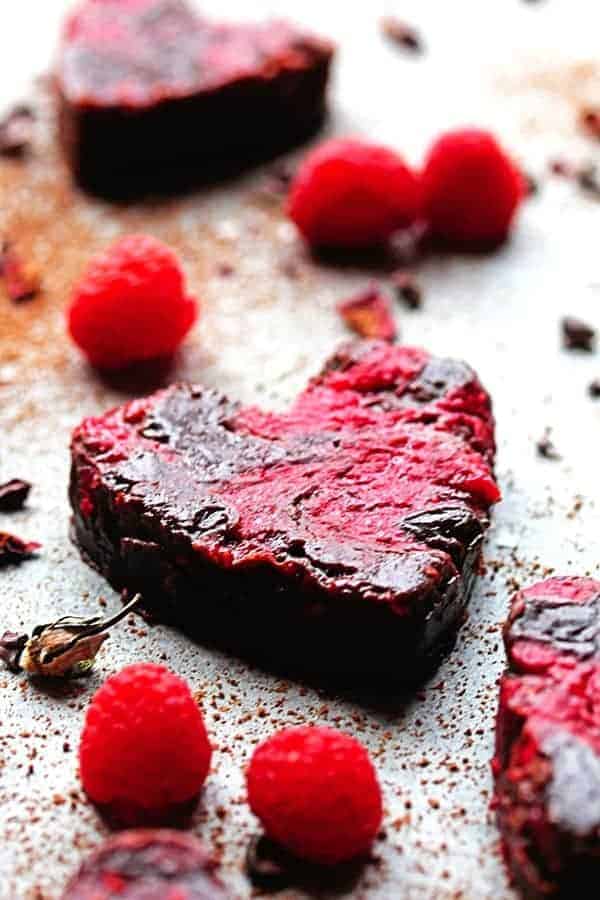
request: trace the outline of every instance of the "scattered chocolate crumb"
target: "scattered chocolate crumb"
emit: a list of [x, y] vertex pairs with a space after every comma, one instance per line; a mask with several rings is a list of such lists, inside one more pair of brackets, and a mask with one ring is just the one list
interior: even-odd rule
[[579, 121], [584, 130], [588, 132], [592, 136], [600, 140], [600, 107], [595, 108], [583, 108], [580, 112]]
[[21, 303], [35, 298], [40, 290], [40, 281], [38, 271], [31, 265], [24, 264], [9, 242], [4, 242], [0, 251], [0, 276], [4, 279], [6, 290], [11, 301], [15, 303]]
[[563, 177], [572, 177], [574, 173], [574, 169], [572, 165], [561, 159], [554, 159], [549, 162], [549, 169], [552, 174]]
[[0, 532], [0, 567], [10, 564], [17, 564], [32, 557], [41, 545], [35, 542], [26, 542], [15, 536], [6, 532]]
[[393, 16], [384, 16], [380, 21], [380, 26], [382, 34], [397, 45], [414, 53], [422, 53], [424, 50], [422, 39], [416, 29]]
[[25, 481], [18, 479], [13, 479], [1, 485], [0, 486], [0, 512], [13, 512], [22, 509], [31, 489], [31, 484]]
[[32, 141], [35, 116], [33, 111], [29, 106], [21, 104], [10, 110], [0, 121], [0, 155], [11, 157], [22, 157], [29, 151]]
[[64, 741], [62, 749], [64, 750], [62, 751], [66, 753], [70, 752], [71, 748], [70, 744], [68, 741]]
[[524, 172], [523, 176], [525, 183], [526, 195], [530, 197], [538, 194], [540, 189], [538, 180], [533, 176], [529, 173]]
[[577, 183], [586, 193], [591, 195], [596, 198], [600, 199], [600, 179], [597, 167], [591, 163], [582, 167], [577, 171], [576, 176]]
[[422, 291], [413, 273], [407, 270], [398, 270], [391, 275], [392, 284], [399, 299], [403, 301], [407, 307], [414, 310], [420, 308], [422, 304]]
[[600, 378], [595, 378], [588, 386], [588, 394], [593, 398], [600, 398]]
[[232, 275], [235, 271], [234, 266], [230, 263], [226, 262], [222, 262], [217, 265], [216, 271], [218, 276], [223, 277], [228, 277]]
[[566, 316], [561, 320], [562, 339], [563, 347], [568, 350], [576, 349], [588, 352], [593, 352], [595, 343], [596, 333], [595, 329], [578, 318], [570, 316]]
[[550, 437], [551, 429], [546, 428], [543, 435], [536, 443], [536, 449], [539, 456], [546, 459], [555, 460], [560, 460], [561, 456], [556, 449]]

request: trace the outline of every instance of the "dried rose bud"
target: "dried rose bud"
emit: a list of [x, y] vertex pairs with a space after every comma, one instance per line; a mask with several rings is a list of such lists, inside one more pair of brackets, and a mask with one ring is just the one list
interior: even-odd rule
[[0, 657], [13, 672], [25, 671], [30, 675], [52, 677], [77, 677], [88, 673], [92, 667], [99, 649], [108, 637], [108, 630], [120, 621], [137, 606], [142, 596], [138, 594], [115, 615], [107, 620], [97, 617], [89, 619], [77, 617], [64, 617], [53, 623], [35, 627], [30, 638], [26, 635], [19, 636], [7, 631], [0, 640]]

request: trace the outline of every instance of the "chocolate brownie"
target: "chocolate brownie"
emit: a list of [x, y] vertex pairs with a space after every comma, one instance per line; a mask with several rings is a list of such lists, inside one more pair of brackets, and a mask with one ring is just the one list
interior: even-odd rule
[[194, 835], [167, 830], [148, 830], [124, 832], [109, 839], [91, 854], [67, 886], [61, 900], [167, 900], [226, 900], [230, 896], [212, 874], [209, 856]]
[[77, 181], [91, 191], [116, 198], [180, 187], [234, 171], [278, 153], [309, 137], [320, 126], [325, 114], [325, 93], [333, 50], [333, 44], [280, 20], [259, 24], [228, 24], [211, 22], [198, 15], [182, 0], [84, 0], [66, 23], [58, 61], [57, 82], [60, 104], [60, 134]]
[[495, 803], [506, 859], [520, 889], [527, 898], [565, 897], [596, 898], [600, 873], [600, 582], [587, 578], [563, 578], [551, 578], [516, 594], [504, 632], [509, 669], [501, 681], [496, 740], [496, 754], [493, 765], [496, 786]]
[[430, 357], [425, 351], [378, 342], [359, 341], [341, 348], [285, 414], [240, 407], [216, 391], [181, 383], [81, 424], [73, 434], [71, 490], [75, 539], [84, 555], [117, 587], [142, 592], [146, 606], [160, 618], [273, 664], [347, 677], [376, 675], [396, 682], [416, 678], [449, 646], [460, 624], [477, 569], [490, 506], [500, 497], [491, 469], [494, 453], [494, 426], [489, 397], [470, 368], [458, 362]]

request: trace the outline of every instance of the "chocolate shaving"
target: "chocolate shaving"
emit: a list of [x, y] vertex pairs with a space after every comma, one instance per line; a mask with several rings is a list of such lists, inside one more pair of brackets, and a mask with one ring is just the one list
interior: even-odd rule
[[418, 32], [411, 26], [393, 16], [384, 16], [380, 21], [381, 33], [395, 44], [414, 53], [422, 53], [424, 49], [422, 40]]
[[561, 324], [563, 347], [568, 350], [576, 349], [586, 352], [593, 352], [595, 343], [596, 335], [596, 330], [580, 319], [571, 316], [563, 317]]
[[536, 443], [537, 452], [540, 457], [551, 460], [560, 460], [561, 456], [556, 449], [550, 437], [550, 430], [548, 427], [541, 438]]
[[40, 292], [40, 281], [38, 271], [31, 265], [25, 264], [17, 254], [13, 247], [8, 242], [4, 242], [0, 254], [0, 275], [4, 279], [6, 290], [11, 301], [15, 303], [21, 303], [33, 299]]
[[0, 512], [13, 512], [22, 509], [26, 501], [31, 489], [31, 484], [25, 481], [18, 479], [13, 479], [1, 485], [0, 486]]
[[0, 532], [0, 567], [12, 564], [18, 564], [27, 559], [31, 558], [41, 546], [38, 542], [26, 542], [12, 534], [5, 532]]
[[32, 142], [35, 117], [32, 109], [25, 105], [18, 105], [8, 112], [0, 122], [0, 155], [11, 157], [23, 157], [29, 150]]
[[422, 291], [414, 276], [411, 272], [404, 270], [399, 270], [391, 275], [392, 284], [399, 299], [403, 301], [407, 307], [414, 310], [420, 308], [422, 304]]

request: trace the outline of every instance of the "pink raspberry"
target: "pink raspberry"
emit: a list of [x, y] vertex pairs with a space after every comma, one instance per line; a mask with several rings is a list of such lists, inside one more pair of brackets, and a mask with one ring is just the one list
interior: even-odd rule
[[334, 864], [367, 852], [380, 827], [382, 819], [382, 797], [376, 774], [366, 750], [354, 738], [330, 728], [306, 726], [281, 730], [257, 748], [250, 763], [247, 774], [248, 799], [252, 810], [260, 820], [268, 836], [298, 856], [317, 863]]
[[417, 217], [419, 209], [419, 187], [416, 175], [395, 152], [385, 147], [359, 140], [347, 138], [329, 140], [310, 153], [301, 166], [292, 185], [287, 205], [288, 214], [308, 242], [316, 246], [361, 247], [382, 244], [397, 230], [412, 224]]

